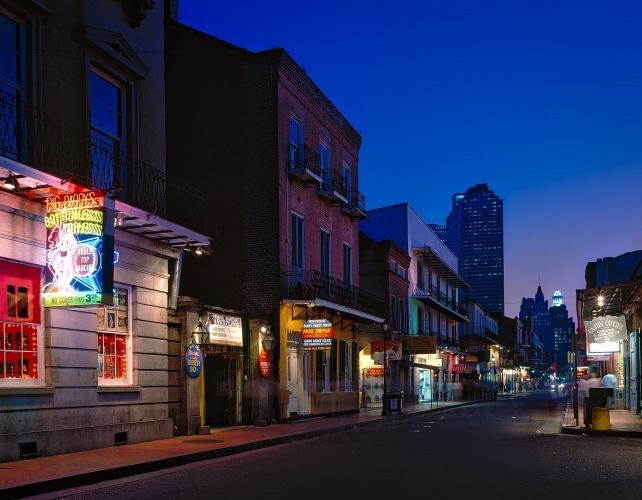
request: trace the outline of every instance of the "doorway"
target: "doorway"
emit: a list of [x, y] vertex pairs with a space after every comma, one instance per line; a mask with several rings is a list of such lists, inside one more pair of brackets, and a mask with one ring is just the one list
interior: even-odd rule
[[204, 385], [205, 425], [216, 427], [234, 425], [241, 422], [242, 406], [241, 388], [242, 360], [241, 356], [222, 354], [213, 354], [204, 358]]

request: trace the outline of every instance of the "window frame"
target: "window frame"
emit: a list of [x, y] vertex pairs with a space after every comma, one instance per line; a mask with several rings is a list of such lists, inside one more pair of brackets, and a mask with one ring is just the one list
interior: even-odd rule
[[[41, 387], [45, 385], [44, 357], [45, 359], [44, 330], [42, 323], [42, 306], [39, 293], [42, 285], [42, 268], [28, 264], [0, 259], [0, 268], [2, 269], [0, 297], [2, 303], [0, 321], [0, 363], [2, 371], [0, 378], [0, 389], [11, 388]], [[27, 288], [27, 316], [11, 316], [9, 310], [9, 294], [3, 292], [5, 288]], [[4, 370], [11, 364], [14, 374], [16, 361], [19, 372], [28, 364], [24, 362], [34, 358], [35, 362], [27, 370], [36, 369], [36, 377], [26, 377], [4, 378]], [[24, 350], [25, 340], [30, 348]], [[17, 312], [15, 301], [12, 309]], [[35, 350], [33, 346], [34, 339], [36, 346]]]
[[353, 276], [352, 278], [353, 270], [353, 256], [352, 247], [349, 243], [345, 242], [343, 244], [343, 281], [351, 286], [353, 283]]
[[[119, 291], [125, 291], [127, 295], [127, 303], [126, 307], [127, 321], [127, 332], [118, 331], [119, 326], [118, 323], [119, 312], [117, 303], [115, 312], [116, 323], [113, 328], [110, 328], [109, 321], [103, 321], [104, 328], [100, 329], [97, 322], [97, 355], [96, 359], [97, 385], [100, 387], [129, 386], [133, 386], [133, 342], [132, 319], [133, 314], [132, 305], [133, 301], [132, 292], [132, 287], [121, 284], [114, 284], [115, 295], [114, 300], [116, 303], [119, 299]], [[105, 365], [105, 353], [101, 359], [100, 345], [99, 340], [101, 335], [126, 336], [125, 355], [126, 362], [125, 377], [121, 378], [104, 378], [98, 374]], [[104, 308], [105, 318], [108, 318], [110, 306], [101, 306], [96, 310], [98, 320], [100, 316], [100, 308]]]
[[305, 271], [305, 221], [304, 217], [294, 212], [291, 212], [291, 265], [293, 270], [298, 271]]

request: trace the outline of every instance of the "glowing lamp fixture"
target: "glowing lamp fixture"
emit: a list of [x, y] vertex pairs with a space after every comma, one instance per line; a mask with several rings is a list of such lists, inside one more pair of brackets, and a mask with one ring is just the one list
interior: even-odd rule
[[262, 337], [263, 337], [261, 342], [262, 346], [265, 351], [272, 351], [276, 343], [276, 339], [271, 333], [271, 326], [262, 326], [261, 329]]
[[8, 177], [7, 178], [4, 183], [4, 188], [7, 189], [12, 190], [16, 190], [20, 189], [20, 187], [17, 178], [13, 172], [10, 172]]
[[200, 319], [199, 322], [192, 332], [192, 338], [194, 343], [200, 346], [204, 345], [209, 344], [210, 336], [209, 332], [207, 328]]

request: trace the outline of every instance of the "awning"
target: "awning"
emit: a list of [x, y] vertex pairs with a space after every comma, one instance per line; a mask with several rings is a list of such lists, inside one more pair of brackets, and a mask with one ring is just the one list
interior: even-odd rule
[[464, 364], [456, 364], [451, 367], [451, 372], [454, 373], [464, 373], [468, 372], [468, 366]]

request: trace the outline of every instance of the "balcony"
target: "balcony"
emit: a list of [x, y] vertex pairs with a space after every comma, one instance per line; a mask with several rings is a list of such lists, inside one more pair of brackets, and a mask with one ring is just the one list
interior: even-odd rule
[[281, 288], [281, 296], [283, 300], [292, 300], [311, 303], [318, 300], [336, 304], [381, 318], [385, 317], [385, 304], [383, 299], [343, 281], [324, 275], [317, 271], [292, 271], [282, 273]]
[[354, 219], [357, 220], [365, 219], [367, 216], [365, 208], [365, 196], [356, 189], [350, 189], [347, 194], [348, 194], [348, 203], [344, 205], [342, 211]]
[[119, 149], [112, 143], [107, 143], [53, 117], [45, 115], [40, 109], [34, 108], [6, 93], [0, 91], [0, 156], [4, 157], [42, 172], [68, 180], [87, 189], [101, 189], [110, 193], [115, 199], [140, 209], [151, 215], [165, 219], [203, 233], [207, 232], [207, 195], [184, 182], [175, 179]]
[[411, 295], [412, 297], [425, 303], [436, 307], [446, 313], [450, 313], [459, 319], [464, 321], [468, 321], [468, 314], [467, 309], [451, 298], [439, 290], [434, 289], [432, 286], [427, 286], [427, 290], [422, 286], [412, 283], [411, 286]]
[[320, 156], [318, 152], [307, 145], [303, 144], [298, 146], [290, 145], [289, 150], [288, 174], [301, 180], [305, 185], [310, 186], [321, 184], [321, 177]]
[[319, 195], [329, 201], [332, 205], [341, 206], [348, 204], [348, 191], [345, 185], [343, 175], [337, 171], [332, 169], [326, 169], [321, 171], [321, 175], [322, 181], [319, 190]]

